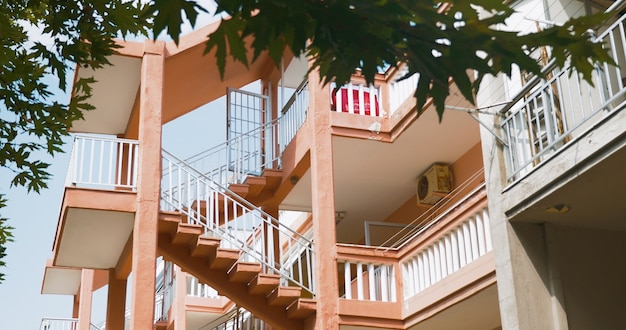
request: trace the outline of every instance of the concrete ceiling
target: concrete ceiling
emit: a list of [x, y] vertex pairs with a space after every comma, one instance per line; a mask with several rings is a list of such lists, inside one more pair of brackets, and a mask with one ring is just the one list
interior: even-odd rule
[[63, 227], [63, 231], [55, 260], [55, 266], [101, 269], [115, 268], [119, 258], [133, 229], [134, 213], [113, 211], [73, 208], [68, 208]]
[[[536, 223], [547, 222], [562, 225], [601, 229], [626, 231], [626, 204], [623, 199], [626, 194], [626, 176], [622, 172], [626, 163], [626, 146], [603, 159], [585, 172], [571, 174], [575, 177], [554, 191], [515, 216], [511, 221], [530, 222]], [[565, 213], [551, 213], [546, 210], [551, 206], [558, 206], [565, 205], [569, 207], [569, 211]]]
[[[339, 242], [352, 243], [364, 238], [363, 221], [381, 221], [415, 194], [417, 177], [435, 162], [452, 163], [480, 141], [478, 123], [465, 112], [446, 111], [443, 121], [439, 123], [435, 109], [429, 109], [392, 143], [336, 136], [333, 137], [333, 157], [336, 211], [345, 212], [345, 217], [337, 226], [337, 238]], [[308, 171], [298, 182], [292, 191], [283, 202], [281, 209], [311, 211], [311, 177]]]
[[82, 270], [80, 268], [60, 267], [47, 266], [45, 269], [41, 294], [48, 294], [73, 295], [77, 294], [80, 286]]
[[418, 324], [408, 329], [411, 330], [454, 330], [458, 329], [469, 330], [489, 330], [498, 328], [501, 323], [499, 309], [497, 290], [496, 285], [492, 285], [467, 299], [450, 307]]
[[[468, 330], [489, 330], [499, 328], [501, 323], [498, 302], [497, 289], [495, 285], [491, 286], [470, 297], [419, 323], [407, 329], [410, 330], [455, 330], [459, 329]], [[381, 330], [381, 328], [358, 326], [340, 326], [341, 330]]]
[[186, 314], [186, 329], [201, 329], [205, 326], [213, 322], [224, 314], [218, 314], [205, 312], [201, 312], [187, 311]]
[[95, 110], [84, 112], [84, 120], [75, 121], [71, 129], [72, 132], [82, 132], [117, 135], [125, 132], [138, 91], [140, 81], [141, 59], [132, 57], [113, 55], [108, 58], [112, 65], [102, 69], [94, 70], [84, 68], [77, 71], [77, 78], [94, 78], [96, 82], [92, 85], [93, 95], [87, 102], [94, 106]]

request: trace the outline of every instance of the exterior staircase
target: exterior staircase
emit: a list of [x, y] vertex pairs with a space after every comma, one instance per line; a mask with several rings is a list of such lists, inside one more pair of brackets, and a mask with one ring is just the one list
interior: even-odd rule
[[316, 311], [313, 268], [314, 251], [312, 241], [287, 227], [261, 209], [265, 202], [274, 196], [281, 183], [280, 155], [304, 121], [308, 105], [307, 84], [303, 83], [294, 94], [283, 110], [281, 117], [237, 135], [217, 146], [183, 161], [163, 150], [162, 164], [163, 168], [161, 210], [159, 221], [158, 250], [165, 259], [174, 262], [184, 271], [196, 277], [200, 282], [205, 283], [275, 329], [300, 329], [304, 327], [304, 320]]
[[202, 226], [182, 222], [182, 217], [180, 213], [174, 213], [162, 212], [159, 221], [159, 252], [168, 260], [172, 260], [184, 271], [196, 277], [202, 282], [211, 286], [240, 306], [245, 308], [277, 329], [303, 329], [303, 320], [315, 312], [315, 301], [311, 299], [301, 298], [302, 288], [298, 287], [281, 285], [281, 279], [280, 275], [269, 274], [262, 271], [261, 263], [244, 261], [240, 260], [241, 250], [220, 247], [222, 239], [204, 236]]
[[313, 243], [284, 225], [250, 202], [248, 198], [259, 198], [277, 188], [281, 181], [280, 170], [264, 170], [259, 177], [249, 175], [240, 183], [235, 183], [226, 188], [163, 149], [162, 210], [160, 215], [158, 244], [159, 252], [167, 260], [174, 262], [186, 272], [196, 277], [276, 329], [301, 329], [305, 319], [315, 312], [315, 300], [306, 297], [314, 297], [313, 280]]

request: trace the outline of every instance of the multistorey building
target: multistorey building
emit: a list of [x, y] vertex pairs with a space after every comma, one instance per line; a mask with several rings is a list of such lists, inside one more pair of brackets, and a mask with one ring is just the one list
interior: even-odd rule
[[[354, 329], [610, 329], [625, 323], [622, 280], [626, 272], [620, 184], [626, 177], [620, 174], [624, 129], [622, 114], [624, 84], [619, 67], [596, 67], [593, 86], [545, 61], [546, 79], [536, 79], [520, 71], [511, 78], [486, 78], [474, 107], [452, 87], [442, 122], [429, 102], [419, 116], [413, 94], [417, 77], [404, 77], [403, 67], [378, 73], [373, 85], [367, 85], [357, 70], [348, 85], [320, 84], [316, 71], [310, 72], [307, 60], [285, 53], [279, 69], [265, 53], [248, 67], [229, 61], [222, 80], [213, 54], [203, 55], [206, 35], [216, 27], [211, 25], [182, 37], [178, 45], [161, 41], [127, 42], [110, 59], [113, 65], [96, 71], [78, 68], [76, 77], [95, 77], [93, 109], [71, 130], [76, 133], [53, 251], [45, 272], [42, 292], [74, 295], [73, 319], [46, 319], [41, 324], [51, 329], [64, 323], [79, 329]], [[177, 150], [163, 149], [163, 125], [205, 107], [225, 113], [226, 138], [222, 143], [193, 138], [193, 132], [181, 132], [199, 153], [191, 158], [178, 157]], [[513, 4], [518, 10], [509, 28], [525, 31], [620, 4], [571, 1], [557, 2], [529, 0]], [[619, 14], [596, 32], [618, 64], [624, 63], [624, 31]], [[91, 318], [92, 292], [107, 285], [106, 323], [97, 325]], [[551, 50], [543, 48], [534, 55], [541, 62]], [[225, 106], [215, 106], [217, 99], [225, 100]]]

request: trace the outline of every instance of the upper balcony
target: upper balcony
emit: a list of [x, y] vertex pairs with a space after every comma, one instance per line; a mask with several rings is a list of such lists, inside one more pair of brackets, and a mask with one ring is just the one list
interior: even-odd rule
[[[622, 110], [626, 105], [626, 55], [624, 27], [626, 16], [621, 12], [598, 30], [596, 40], [605, 44], [610, 56], [618, 65], [596, 65], [593, 72], [592, 84], [582, 80], [576, 71], [569, 75], [566, 68], [557, 68], [551, 63], [545, 67], [546, 79], [532, 78], [501, 112], [500, 131], [502, 135], [503, 154], [506, 170], [505, 195], [504, 208], [508, 216], [521, 221], [559, 221], [560, 213], [567, 212], [568, 224], [588, 227], [624, 229], [623, 221], [619, 221], [615, 216], [626, 213], [626, 206], [619, 199], [626, 177], [618, 174], [626, 158], [624, 139], [626, 115]], [[593, 208], [577, 207], [573, 209], [572, 205], [594, 205]], [[607, 183], [606, 177], [612, 178]]]
[[60, 212], [59, 222], [53, 248], [55, 252], [54, 266], [102, 269], [115, 268], [123, 252], [133, 227], [136, 204], [136, 169], [138, 157], [138, 141], [91, 136], [77, 136], [74, 143], [66, 181], [66, 186]]

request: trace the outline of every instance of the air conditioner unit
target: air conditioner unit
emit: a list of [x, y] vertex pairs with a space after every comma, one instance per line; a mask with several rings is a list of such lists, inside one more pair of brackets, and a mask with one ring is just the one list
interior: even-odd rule
[[434, 164], [417, 179], [417, 202], [420, 204], [426, 204], [430, 205], [434, 204], [450, 192], [452, 183], [449, 167], [448, 165], [436, 163]]

